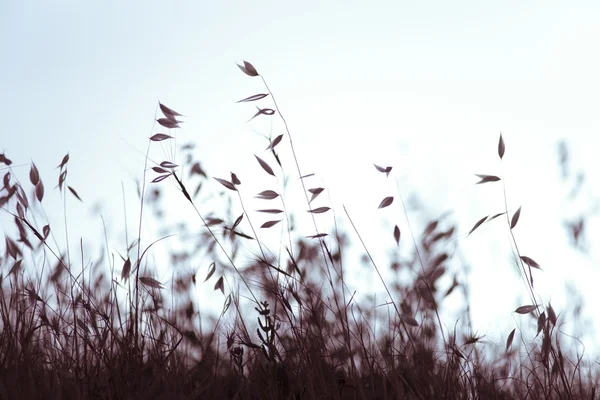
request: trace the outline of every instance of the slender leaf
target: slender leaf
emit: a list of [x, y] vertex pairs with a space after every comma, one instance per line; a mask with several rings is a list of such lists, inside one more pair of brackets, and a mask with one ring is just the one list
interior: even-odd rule
[[545, 312], [542, 312], [538, 318], [537, 323], [537, 332], [536, 336], [539, 335], [539, 334], [543, 328], [546, 322], [546, 316]]
[[267, 150], [273, 150], [281, 141], [283, 137], [283, 134], [280, 134], [274, 139], [266, 149]]
[[40, 180], [35, 186], [35, 191], [37, 199], [41, 202], [43, 198], [44, 194], [44, 187], [42, 181]]
[[142, 276], [143, 277], [139, 277], [139, 281], [144, 285], [149, 287], [158, 289], [162, 289], [163, 287], [160, 282], [154, 279], [154, 278]]
[[67, 163], [69, 160], [69, 154], [67, 153], [63, 158], [61, 162], [57, 167], [58, 168], [62, 169]]
[[3, 179], [3, 183], [4, 187], [7, 191], [10, 190], [10, 180], [11, 176], [10, 172], [6, 172], [4, 175]]
[[34, 186], [40, 181], [38, 169], [32, 161], [32, 163], [29, 174], [30, 180], [30, 181]]
[[43, 238], [46, 239], [49, 235], [50, 231], [50, 227], [49, 225], [45, 225], [42, 230], [43, 234]]
[[[224, 315], [230, 307], [231, 303], [231, 294], [229, 294], [226, 298], [223, 309], [221, 314]], [[231, 347], [228, 342], [228, 348]]]
[[169, 161], [164, 161], [160, 163], [160, 166], [164, 168], [172, 169], [178, 167], [178, 164], [175, 164]]
[[511, 221], [510, 229], [512, 229], [516, 226], [520, 216], [521, 208], [520, 206], [519, 208], [515, 213], [512, 218]]
[[156, 121], [161, 125], [169, 129], [180, 128], [179, 124], [178, 124], [180, 121], [173, 120], [168, 118], [161, 118], [157, 120]]
[[161, 110], [166, 117], [170, 119], [174, 119], [174, 117], [179, 116], [183, 116], [183, 115], [173, 110], [159, 102], [159, 105]]
[[219, 178], [214, 177], [214, 179], [220, 183], [227, 188], [233, 191], [237, 191], [237, 188], [230, 182], [226, 180]]
[[21, 204], [22, 203], [17, 203], [17, 213], [20, 218], [23, 219], [25, 218], [25, 213], [23, 208]]
[[148, 138], [152, 141], [162, 141], [164, 140], [174, 138], [171, 136], [166, 134], [158, 133]]
[[505, 151], [505, 144], [501, 133], [500, 135], [498, 147], [498, 152], [500, 159], [502, 159], [504, 155]]
[[250, 76], [257, 76], [259, 75], [257, 71], [253, 65], [250, 62], [244, 61], [243, 60], [245, 72]]
[[248, 120], [248, 122], [260, 115], [266, 115], [270, 116], [274, 115], [275, 111], [275, 110], [268, 108], [260, 109], [262, 108], [257, 107], [257, 111], [258, 110], [253, 116], [253, 117]]
[[329, 235], [326, 233], [319, 233], [319, 234], [308, 236], [306, 237], [309, 238], [313, 239], [316, 238], [321, 238]]
[[205, 279], [203, 282], [205, 282], [209, 280], [212, 276], [214, 273], [216, 269], [216, 265], [215, 262], [212, 262], [209, 267], [209, 270]]
[[83, 202], [79, 195], [78, 194], [75, 189], [74, 190], [71, 186], [67, 186], [68, 189], [73, 195], [74, 196], [81, 202]]
[[500, 216], [504, 215], [506, 213], [504, 212], [500, 213], [494, 215], [490, 217], [489, 218], [487, 222], [489, 222], [495, 219]]
[[481, 180], [475, 184], [483, 184], [483, 183], [499, 181], [501, 180], [500, 178], [496, 176], [488, 175], [476, 174]]
[[515, 312], [519, 314], [528, 314], [537, 309], [538, 307], [539, 306], [531, 305], [527, 305], [525, 306], [521, 306], [516, 309]]
[[375, 167], [378, 171], [386, 174], [386, 176], [390, 176], [389, 175], [392, 169], [392, 167], [390, 166], [384, 168], [375, 164], [374, 165]]
[[244, 66], [237, 64], [241, 71], [242, 70], [247, 75], [252, 77], [257, 76], [259, 75], [257, 71], [252, 64], [246, 61], [244, 61]]
[[256, 94], [251, 96], [250, 96], [241, 100], [237, 101], [237, 103], [246, 102], [250, 102], [259, 100], [264, 98], [268, 96], [270, 94]]
[[387, 207], [392, 204], [394, 198], [390, 196], [383, 199], [379, 205], [378, 208], [379, 209]]
[[553, 324], [551, 325], [556, 325], [557, 319], [556, 313], [550, 303], [547, 308], [548, 316], [548, 320]]
[[244, 214], [241, 214], [235, 221], [231, 229], [235, 229], [241, 222], [244, 216]]
[[255, 240], [254, 238], [250, 236], [243, 233], [237, 231], [233, 231], [233, 233], [243, 238], [251, 240]]
[[231, 172], [231, 182], [235, 185], [240, 185], [241, 183], [241, 181], [240, 181], [235, 173]]
[[321, 207], [307, 211], [310, 213], [312, 213], [316, 214], [328, 212], [327, 211], [331, 209], [328, 207]]
[[220, 290], [224, 296], [224, 285], [223, 276], [221, 276], [214, 286], [214, 290]]
[[481, 218], [473, 227], [469, 232], [467, 236], [468, 236], [474, 231], [482, 224], [483, 224], [488, 217], [488, 216]]
[[191, 175], [197, 174], [202, 176], [206, 178], [207, 176], [205, 172], [201, 167], [199, 162], [197, 162], [193, 164], [193, 165], [190, 172]]
[[449, 258], [448, 254], [447, 253], [443, 253], [439, 255], [431, 262], [431, 268], [436, 268]]
[[13, 266], [10, 269], [7, 275], [8, 276], [17, 274], [21, 269], [22, 259], [19, 260], [14, 262]]
[[271, 220], [273, 221], [268, 221], [261, 225], [261, 228], [269, 228], [281, 222], [281, 220]]
[[205, 219], [206, 225], [210, 226], [219, 225], [225, 222], [223, 220], [219, 218], [208, 217], [206, 218]]
[[516, 328], [514, 328], [510, 333], [508, 336], [506, 343], [506, 348], [505, 350], [507, 353], [512, 344], [514, 337], [514, 333], [515, 335]]
[[428, 280], [433, 284], [440, 278], [443, 276], [446, 271], [446, 268], [442, 266], [443, 267], [436, 268], [434, 271], [429, 274], [428, 275]]
[[398, 246], [401, 237], [401, 233], [399, 227], [396, 225], [395, 224], [394, 231], [394, 238]]
[[277, 209], [260, 209], [262, 210], [257, 210], [257, 212], [261, 212], [271, 214], [276, 214], [283, 213], [283, 210]]
[[196, 188], [193, 195], [193, 198], [196, 198], [200, 191], [202, 187], [202, 183], [199, 183]]
[[161, 175], [155, 178], [150, 182], [152, 183], [156, 183], [160, 182], [165, 179], [169, 177], [171, 174], [169, 173], [167, 174]]
[[527, 264], [528, 266], [533, 267], [531, 268], [541, 269], [539, 264], [529, 257], [525, 256], [520, 256], [521, 260]]
[[309, 203], [313, 201], [319, 194], [323, 192], [324, 188], [318, 187], [320, 188], [312, 188], [307, 190], [312, 194], [310, 201], [309, 202]]
[[262, 168], [269, 174], [273, 176], [275, 176], [275, 175], [271, 167], [263, 160], [259, 157], [255, 155], [256, 158]]
[[122, 268], [121, 279], [122, 281], [127, 279], [128, 278], [131, 271], [131, 262], [130, 258], [126, 258], [128, 259], [124, 262], [124, 264]]
[[67, 174], [67, 170], [65, 169], [64, 171], [60, 173], [59, 177], [59, 181], [58, 186], [60, 191], [62, 191], [62, 187], [66, 178]]
[[5, 237], [6, 251], [12, 258], [16, 260], [18, 257], [22, 256], [22, 252], [21, 251], [14, 241], [10, 238], [6, 236]]
[[438, 220], [431, 220], [426, 227], [424, 232], [424, 236], [430, 235], [435, 230], [438, 225]]
[[261, 192], [254, 197], [256, 197], [261, 199], [270, 200], [277, 198], [280, 195], [274, 191], [270, 190], [266, 190], [266, 191]]
[[404, 321], [407, 325], [415, 327], [419, 326], [419, 325], [415, 318], [409, 315], [403, 314], [401, 316], [402, 321]]

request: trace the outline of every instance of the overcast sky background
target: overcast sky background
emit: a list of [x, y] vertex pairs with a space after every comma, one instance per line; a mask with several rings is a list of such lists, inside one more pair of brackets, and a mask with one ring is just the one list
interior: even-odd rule
[[[164, 130], [152, 128], [158, 100], [187, 116], [179, 136], [197, 143], [195, 155], [211, 175], [225, 178], [236, 171], [250, 195], [275, 185], [256, 163], [254, 153], [274, 164], [259, 133], [283, 134], [281, 123], [262, 116], [247, 124], [255, 109], [252, 104], [235, 104], [236, 100], [265, 91], [259, 79], [246, 76], [234, 65], [248, 59], [264, 75], [289, 123], [303, 173], [317, 173], [315, 185], [327, 185], [331, 205], [341, 219], [346, 204], [370, 246], [393, 245], [391, 229], [396, 222], [403, 228], [403, 241], [410, 242], [399, 201], [389, 210], [376, 210], [382, 197], [398, 194], [395, 182], [376, 172], [372, 164], [391, 165], [404, 195], [417, 194], [432, 219], [449, 210], [460, 229], [457, 245], [472, 269], [472, 309], [476, 330], [501, 343], [519, 320], [510, 312], [527, 300], [523, 285], [514, 272], [506, 226], [501, 220], [485, 225], [469, 238], [465, 236], [479, 217], [503, 211], [502, 187], [498, 183], [476, 186], [476, 174], [505, 174], [510, 213], [522, 206], [521, 219], [515, 233], [522, 253], [536, 260], [545, 270], [535, 276], [539, 294], [561, 313], [570, 307], [564, 289], [568, 282], [587, 300], [586, 318], [599, 322], [591, 305], [599, 303], [600, 253], [593, 241], [600, 233], [597, 216], [589, 221], [590, 252], [588, 256], [571, 248], [561, 222], [564, 217], [592, 207], [598, 197], [600, 110], [600, 54], [596, 48], [600, 33], [600, 3], [594, 2], [527, 1], [523, 2], [440, 1], [416, 2], [399, 1], [291, 2], [139, 2], [0, 1], [0, 45], [4, 56], [0, 66], [0, 105], [5, 119], [0, 147], [14, 162], [14, 171], [25, 183], [30, 162], [34, 160], [47, 187], [46, 211], [57, 224], [63, 219], [57, 193], [49, 194], [57, 179], [56, 165], [69, 152], [69, 182], [85, 200], [83, 206], [70, 199], [69, 216], [72, 239], [77, 243], [79, 236], [102, 237], [102, 224], [89, 210], [98, 202], [116, 239], [110, 241], [114, 249], [123, 250], [118, 234], [123, 229], [121, 183], [129, 190], [129, 223], [135, 229], [134, 179], [142, 177], [148, 135]], [[561, 182], [556, 146], [562, 138], [570, 145], [573, 171], [584, 170], [587, 180], [577, 204], [566, 201], [570, 187]], [[507, 149], [502, 168], [496, 152], [499, 132], [503, 132]], [[419, 235], [424, 215], [409, 215]], [[217, 182], [208, 183], [208, 190], [222, 190]], [[5, 212], [0, 218], [3, 225], [11, 221]], [[289, 159], [286, 139], [280, 146]], [[188, 208], [180, 216], [191, 221]], [[373, 277], [371, 288], [381, 291]], [[384, 263], [388, 253], [376, 256]], [[382, 225], [383, 214], [391, 220]], [[157, 238], [145, 237], [146, 244]]]

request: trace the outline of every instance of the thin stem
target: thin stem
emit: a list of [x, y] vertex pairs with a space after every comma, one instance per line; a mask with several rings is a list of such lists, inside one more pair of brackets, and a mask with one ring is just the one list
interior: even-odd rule
[[539, 305], [535, 297], [533, 290], [533, 279], [531, 271], [531, 267], [529, 267], [530, 279], [528, 283], [527, 276], [527, 272], [523, 263], [519, 249], [511, 227], [511, 221], [509, 217], [507, 202], [506, 186], [504, 178], [503, 171], [501, 171], [505, 210], [505, 214], [507, 222], [509, 228], [509, 232], [518, 257], [518, 263], [520, 263], [523, 273], [524, 278], [527, 283], [527, 287], [532, 301], [536, 308], [536, 311], [539, 315], [539, 311], [537, 308]]
[[[140, 196], [140, 208], [138, 230], [137, 256], [136, 259], [135, 288], [134, 292], [135, 302], [134, 340], [136, 349], [137, 349], [137, 340], [139, 332], [139, 283], [139, 272], [141, 265], [141, 261], [140, 257], [141, 251], [141, 236], [143, 216], [144, 202], [145, 196], [146, 178], [148, 159], [148, 155], [150, 150], [151, 140], [148, 141], [148, 146], [144, 163], [144, 170], [142, 182], [142, 186]], [[156, 110], [155, 115], [156, 117]]]
[[385, 282], [381, 274], [368, 249], [356, 227], [345, 206], [344, 205], [344, 210], [352, 226], [364, 249], [367, 255], [379, 277], [384, 287], [400, 321], [404, 328], [413, 347], [415, 346], [413, 340], [409, 331], [405, 323], [402, 318], [401, 314], [393, 299], [392, 295]]
[[[410, 234], [421, 268], [423, 275], [421, 279], [425, 285], [431, 296], [434, 298], [433, 293], [431, 286], [425, 277], [425, 270], [424, 263], [414, 236], [410, 221], [403, 196], [400, 187], [398, 180], [396, 180], [397, 189], [402, 205], [404, 214], [406, 219]], [[445, 345], [447, 344], [443, 327], [437, 304], [434, 299], [433, 305], [437, 320], [441, 333], [443, 341]]]

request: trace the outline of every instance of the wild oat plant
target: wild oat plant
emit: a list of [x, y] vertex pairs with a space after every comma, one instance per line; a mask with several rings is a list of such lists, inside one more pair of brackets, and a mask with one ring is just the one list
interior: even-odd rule
[[[154, 163], [148, 155], [152, 146], [175, 146], [183, 115], [162, 104], [148, 144], [143, 175], [139, 190], [139, 229], [135, 238], [118, 249], [105, 244], [106, 259], [96, 261], [93, 268], [75, 259], [70, 248], [61, 249], [42, 209], [46, 186], [32, 162], [27, 183], [16, 179], [7, 154], [0, 155], [4, 172], [0, 206], [14, 227], [4, 226], [4, 252], [0, 262], [0, 399], [595, 399], [598, 375], [580, 352], [567, 345], [560, 329], [563, 313], [544, 303], [536, 292], [533, 270], [540, 269], [534, 258], [522, 254], [512, 233], [518, 226], [522, 209], [511, 212], [505, 190], [504, 209], [479, 219], [465, 236], [446, 218], [429, 221], [420, 234], [400, 220], [380, 240], [395, 250], [390, 258], [393, 280], [383, 279], [387, 268], [377, 265], [347, 209], [338, 217], [323, 199], [324, 188], [312, 184], [314, 176], [301, 170], [302, 155], [296, 155], [290, 130], [265, 79], [249, 61], [237, 66], [249, 77], [262, 80], [264, 92], [244, 98], [239, 103], [270, 103], [272, 108], [258, 107], [252, 118], [280, 118], [284, 133], [268, 139], [266, 150], [255, 157], [264, 174], [265, 189], [256, 194], [243, 191], [244, 174], [211, 178], [192, 156], [193, 144], [185, 143], [181, 148], [186, 157], [180, 166], [172, 159]], [[494, 219], [504, 220], [530, 302], [507, 312], [507, 320], [517, 313], [522, 324], [506, 334], [502, 352], [471, 330], [467, 275], [453, 264], [457, 243]], [[149, 251], [168, 234], [152, 236], [141, 228], [146, 218], [158, 218], [164, 230], [192, 237], [194, 242], [170, 252], [172, 279], [160, 280]], [[356, 262], [346, 260], [351, 241], [364, 252], [369, 273], [378, 278], [386, 298], [368, 298], [364, 288], [351, 286]], [[160, 198], [164, 193], [179, 196], [190, 223], [168, 224]], [[69, 195], [81, 200], [76, 190], [68, 184], [69, 154], [58, 164], [58, 190], [64, 203]], [[442, 320], [442, 303], [450, 296], [463, 297], [465, 305], [458, 322]], [[198, 290], [213, 290], [222, 303], [208, 328], [204, 316], [217, 307], [199, 306]], [[408, 222], [410, 216], [399, 190], [380, 201], [378, 214], [397, 206]], [[296, 182], [303, 192], [301, 209], [294, 209], [286, 197], [290, 182]], [[226, 209], [206, 210], [202, 197], [216, 197]], [[479, 184], [504, 184], [503, 177], [479, 174]], [[390, 178], [393, 167], [376, 165], [372, 172]], [[279, 229], [281, 233], [273, 246], [260, 236]], [[182, 269], [205, 262], [206, 278], [196, 281], [200, 267]], [[502, 160], [506, 147], [501, 134], [496, 154]], [[198, 236], [190, 235], [190, 224], [202, 227]], [[330, 229], [322, 229], [326, 216], [335, 222]], [[265, 205], [256, 211], [247, 207], [252, 201]], [[352, 228], [345, 232], [337, 227], [338, 220]], [[68, 222], [65, 216], [65, 240], [68, 244]], [[305, 224], [297, 228], [295, 218]]]

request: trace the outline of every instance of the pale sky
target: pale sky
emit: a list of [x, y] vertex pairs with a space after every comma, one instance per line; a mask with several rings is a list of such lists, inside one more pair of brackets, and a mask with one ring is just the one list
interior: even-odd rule
[[[69, 152], [69, 182], [85, 200], [84, 206], [69, 199], [72, 236], [102, 237], [101, 224], [89, 211], [98, 201], [113, 233], [123, 231], [121, 181], [129, 191], [129, 226], [137, 227], [133, 180], [142, 176], [148, 136], [162, 130], [152, 129], [158, 100], [187, 116], [179, 136], [197, 143], [196, 156], [211, 175], [226, 178], [233, 170], [247, 186], [247, 196], [276, 184], [258, 166], [253, 153], [273, 162], [259, 133], [283, 134], [280, 120], [262, 116], [246, 124], [255, 111], [253, 104], [235, 104], [237, 100], [265, 90], [259, 80], [242, 74], [234, 64], [248, 59], [268, 81], [289, 124], [303, 172], [317, 174], [316, 184], [327, 186], [329, 195], [337, 216], [344, 219], [342, 205], [348, 206], [374, 250], [385, 239], [393, 246], [390, 227], [397, 223], [403, 227], [403, 240], [409, 240], [399, 202], [385, 214], [376, 207], [384, 196], [397, 194], [396, 184], [376, 172], [372, 164], [391, 165], [404, 195], [417, 194], [432, 218], [450, 210], [460, 229], [457, 245], [472, 270], [473, 313], [476, 329], [501, 343], [518, 320], [511, 311], [527, 299], [513, 268], [506, 224], [499, 220], [481, 227], [472, 237], [465, 237], [475, 222], [483, 216], [503, 211], [502, 187], [497, 183], [477, 186], [475, 174], [501, 174], [497, 151], [498, 136], [502, 131], [507, 147], [503, 165], [511, 214], [522, 205], [521, 219], [515, 233], [522, 253], [536, 260], [545, 270], [536, 275], [540, 295], [560, 312], [569, 311], [563, 287], [570, 282], [586, 299], [587, 317], [594, 318], [593, 306], [600, 300], [594, 284], [600, 280], [600, 252], [593, 241], [600, 233], [597, 215], [589, 221], [590, 255], [585, 255], [570, 248], [561, 219], [599, 198], [597, 149], [600, 144], [600, 54], [596, 49], [600, 34], [600, 3], [592, 1], [567, 2], [399, 1], [212, 2], [106, 1], [101, 2], [4, 0], [0, 4], [0, 45], [4, 56], [0, 66], [0, 108], [5, 116], [0, 151], [5, 151], [15, 164], [14, 172], [25, 181], [31, 160], [36, 163], [49, 192], [45, 208], [51, 220], [63, 221], [57, 194], [49, 194], [57, 179], [56, 165]], [[556, 146], [564, 138], [572, 150], [573, 169], [583, 169], [587, 179], [582, 198], [574, 207], [566, 201], [569, 187], [560, 182]], [[424, 215], [408, 215], [420, 234]], [[386, 262], [386, 246], [378, 256], [382, 266]], [[113, 248], [123, 251], [116, 235]], [[222, 190], [217, 181], [208, 190]], [[185, 211], [181, 219], [194, 217]], [[0, 221], [11, 221], [4, 213]]]

